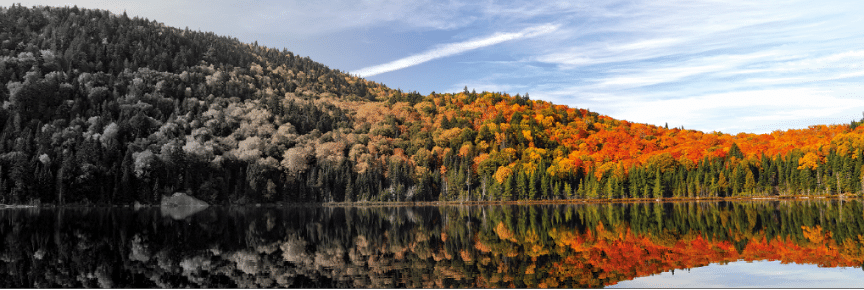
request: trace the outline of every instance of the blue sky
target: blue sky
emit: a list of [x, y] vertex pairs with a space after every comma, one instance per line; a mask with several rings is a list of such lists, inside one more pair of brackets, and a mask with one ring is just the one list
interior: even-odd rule
[[862, 118], [864, 69], [864, 1], [559, 1], [359, 1], [326, 0], [322, 1], [189, 2], [89, 1], [21, 1], [22, 5], [78, 6], [103, 9], [156, 20], [175, 27], [213, 32], [272, 47], [284, 48], [333, 68], [359, 75], [404, 91], [435, 92], [459, 92], [462, 88], [528, 94], [533, 98], [584, 108], [617, 118], [637, 122], [708, 131], [764, 133], [819, 124], [845, 123]]

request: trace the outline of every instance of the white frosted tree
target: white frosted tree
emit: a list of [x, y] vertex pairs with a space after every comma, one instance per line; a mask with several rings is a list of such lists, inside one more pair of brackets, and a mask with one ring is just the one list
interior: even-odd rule
[[257, 136], [253, 136], [239, 142], [238, 147], [235, 153], [238, 159], [248, 162], [255, 162], [261, 157], [263, 145], [263, 141]]
[[316, 158], [319, 160], [326, 160], [333, 164], [339, 164], [344, 161], [345, 157], [343, 152], [345, 151], [345, 144], [341, 142], [325, 142], [325, 143], [317, 145], [315, 149]]
[[285, 151], [283, 155], [283, 159], [281, 163], [282, 166], [287, 173], [293, 177], [298, 177], [308, 169], [313, 157], [312, 153], [313, 149], [309, 147], [295, 146]]
[[134, 161], [134, 171], [137, 178], [143, 178], [149, 176], [149, 172], [152, 165], [156, 160], [155, 156], [149, 149], [141, 152], [137, 152], [131, 153]]
[[197, 139], [191, 136], [187, 135], [186, 138], [186, 142], [182, 149], [184, 153], [191, 157], [196, 158], [201, 161], [205, 161], [209, 162], [213, 157], [213, 149], [212, 142], [201, 142]]

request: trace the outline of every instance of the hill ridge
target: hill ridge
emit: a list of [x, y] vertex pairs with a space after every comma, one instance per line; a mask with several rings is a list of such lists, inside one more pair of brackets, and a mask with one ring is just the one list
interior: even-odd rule
[[158, 203], [160, 195], [181, 191], [212, 204], [252, 202], [478, 200], [693, 197], [752, 195], [861, 193], [862, 133], [858, 122], [760, 134], [721, 134], [635, 123], [580, 109], [504, 93], [468, 91], [425, 95], [397, 90], [331, 68], [287, 51], [240, 43], [236, 38], [169, 27], [157, 22], [98, 10], [47, 7], [27, 8], [13, 5], [0, 11], [0, 101], [0, 204], [99, 203], [111, 204]]

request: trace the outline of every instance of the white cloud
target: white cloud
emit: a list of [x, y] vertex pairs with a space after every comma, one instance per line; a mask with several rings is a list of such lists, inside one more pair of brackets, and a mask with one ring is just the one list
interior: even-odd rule
[[610, 46], [608, 49], [612, 51], [624, 51], [635, 50], [654, 49], [666, 47], [677, 44], [682, 42], [682, 39], [676, 38], [662, 38], [658, 39], [639, 40], [629, 43], [621, 44], [614, 46]]
[[[769, 132], [775, 129], [799, 128], [822, 123], [845, 123], [852, 119], [859, 119], [864, 102], [860, 96], [860, 80], [864, 79], [864, 51], [854, 49], [864, 44], [859, 20], [847, 11], [855, 10], [856, 3], [837, 1], [823, 6], [792, 0], [781, 5], [752, 2], [729, 5], [716, 1], [663, 2], [617, 6], [614, 13], [603, 14], [584, 24], [563, 26], [555, 35], [559, 42], [539, 44], [531, 49], [539, 52], [525, 59], [553, 66], [558, 76], [544, 77], [546, 82], [527, 88], [532, 97], [593, 110], [616, 118], [661, 125], [668, 122], [670, 126], [684, 125], [689, 129], [755, 132]], [[506, 82], [516, 78], [496, 80], [486, 78], [486, 83]]]
[[[161, 21], [172, 26], [212, 31], [248, 42], [258, 40], [265, 45], [285, 48], [340, 70], [367, 66], [372, 58], [379, 65], [363, 68], [353, 73], [370, 76], [438, 60], [448, 75], [441, 77], [442, 70], [410, 70], [373, 77], [388, 86], [423, 92], [468, 89], [529, 93], [534, 98], [591, 109], [619, 119], [700, 129], [753, 131], [801, 127], [818, 122], [859, 119], [864, 63], [864, 19], [855, 13], [863, 8], [859, 1], [832, 0], [819, 2], [794, 0], [776, 2], [700, 0], [644, 1], [524, 1], [412, 0], [408, 1], [368, 0], [216, 2], [209, 6], [183, 0], [148, 4], [125, 0], [111, 1], [84, 0], [75, 3], [80, 7], [104, 8]], [[490, 48], [480, 59], [444, 58], [484, 47]], [[531, 37], [531, 28], [544, 37], [514, 45], [495, 45], [503, 42]], [[25, 0], [22, 5], [48, 4], [64, 6], [68, 0]], [[543, 31], [542, 23], [554, 23], [553, 33]], [[428, 43], [457, 42], [432, 47]]]
[[599, 86], [644, 86], [657, 84], [676, 81], [687, 77], [710, 72], [715, 72], [723, 69], [728, 68], [728, 64], [716, 64], [712, 65], [707, 65], [684, 67], [675, 67], [659, 69], [649, 70], [632, 75], [616, 76], [604, 79], [599, 82]]
[[647, 61], [667, 57], [673, 58], [733, 48], [738, 49], [780, 42], [798, 42], [814, 39], [830, 39], [844, 36], [841, 31], [849, 27], [826, 32], [826, 24], [820, 25], [803, 19], [807, 17], [818, 17], [833, 14], [823, 6], [805, 7], [796, 1], [789, 1], [785, 3], [739, 2], [732, 4], [715, 1], [650, 1], [630, 4], [614, 3], [614, 13], [585, 15], [594, 18], [587, 24], [577, 23], [578, 30], [569, 30], [570, 25], [561, 31], [571, 31], [570, 38], [555, 44], [540, 48], [532, 60], [559, 65], [567, 70], [589, 65]]
[[760, 51], [755, 53], [743, 54], [722, 55], [703, 57], [699, 57], [688, 59], [683, 59], [660, 68], [638, 68], [638, 73], [618, 77], [614, 77], [601, 81], [601, 84], [616, 84], [616, 78], [626, 78], [648, 80], [641, 83], [641, 85], [649, 85], [676, 81], [686, 77], [702, 74], [713, 73], [724, 73], [728, 71], [735, 71], [740, 68], [754, 62], [777, 59], [782, 57], [780, 53], [772, 51]]
[[[355, 1], [349, 0], [301, 1], [222, 1], [206, 4], [190, 1], [178, 1], [147, 3], [125, 0], [106, 1], [98, 0], [84, 0], [72, 2], [65, 0], [22, 0], [22, 5], [76, 6], [84, 8], [110, 9], [113, 13], [121, 13], [125, 10], [132, 16], [147, 17], [170, 25], [212, 31], [223, 26], [242, 27], [245, 33], [289, 33], [293, 35], [318, 35], [348, 29], [372, 27], [390, 24], [394, 27], [409, 29], [453, 29], [466, 26], [477, 18], [463, 13], [478, 9], [473, 2], [420, 0], [407, 1], [373, 0]], [[201, 26], [202, 21], [209, 26]]]
[[[274, 2], [265, 9], [259, 9], [255, 12], [262, 16], [267, 16], [275, 27], [295, 33], [312, 34], [323, 33], [354, 28], [384, 25], [388, 23], [397, 24], [396, 27], [416, 28], [449, 29], [465, 26], [472, 21], [474, 17], [457, 17], [459, 10], [471, 9], [467, 3], [451, 2], [444, 4], [437, 1], [396, 1], [382, 0], [364, 1], [342, 0], [330, 0], [328, 1], [282, 1]], [[260, 16], [247, 18], [251, 20], [261, 18]]]
[[458, 54], [468, 51], [501, 43], [508, 41], [524, 38], [529, 38], [553, 32], [557, 29], [557, 25], [548, 24], [526, 28], [518, 32], [506, 33], [497, 33], [487, 37], [477, 38], [466, 41], [442, 45], [427, 51], [387, 63], [363, 68], [353, 72], [362, 77], [370, 76], [414, 66], [425, 62], [440, 58]]
[[849, 121], [851, 116], [857, 116], [855, 108], [864, 108], [864, 101], [859, 98], [849, 98], [837, 97], [831, 90], [812, 88], [781, 88], [708, 94], [685, 98], [663, 99], [650, 98], [634, 100], [616, 105], [603, 107], [602, 113], [632, 121], [656, 124], [668, 123], [673, 126], [685, 124], [687, 128], [713, 131], [745, 130], [754, 133], [764, 133], [774, 130], [767, 127], [758, 132], [748, 128], [769, 124], [781, 125], [786, 124], [785, 128], [799, 128], [820, 123], [796, 122], [803, 119], [824, 122], [827, 118], [844, 123]]

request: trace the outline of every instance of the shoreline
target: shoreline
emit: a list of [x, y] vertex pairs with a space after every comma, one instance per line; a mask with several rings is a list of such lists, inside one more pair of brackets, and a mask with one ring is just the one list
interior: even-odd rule
[[820, 199], [825, 200], [863, 199], [861, 196], [846, 194], [838, 195], [793, 195], [761, 197], [700, 197], [692, 198], [688, 197], [652, 198], [601, 199], [528, 200], [524, 201], [429, 201], [403, 202], [372, 202], [368, 201], [354, 202], [339, 202], [307, 203], [304, 205], [316, 205], [324, 207], [370, 207], [401, 206], [470, 206], [493, 205], [556, 205], [561, 204], [565, 205], [570, 204], [574, 205], [579, 204], [602, 204], [625, 203], [674, 203], [697, 202], [728, 201], [771, 201], [775, 200], [779, 201]]
[[[672, 203], [726, 201], [770, 201], [809, 200], [862, 199], [862, 196], [847, 194], [837, 195], [796, 195], [749, 197], [703, 197], [635, 198], [609, 199], [576, 199], [542, 200], [500, 201], [401, 201], [397, 202], [379, 201], [333, 202], [314, 202], [292, 203], [280, 202], [270, 203], [234, 204], [222, 205], [209, 205], [216, 207], [303, 207], [307, 206], [324, 207], [416, 207], [439, 206], [478, 206], [501, 205], [558, 205], [632, 203]], [[121, 204], [117, 205], [99, 204], [70, 204], [59, 206], [52, 204], [41, 204], [37, 205], [27, 204], [16, 205], [0, 204], [0, 209], [31, 209], [54, 208], [143, 208], [160, 207], [159, 204], [147, 205], [143, 204], [131, 205]]]

